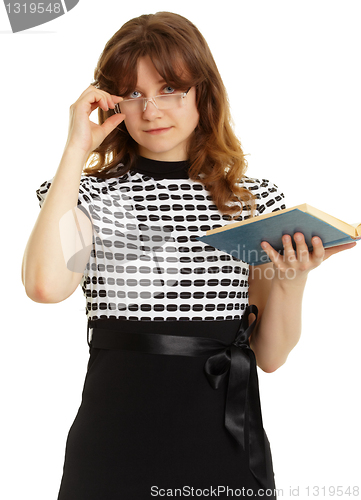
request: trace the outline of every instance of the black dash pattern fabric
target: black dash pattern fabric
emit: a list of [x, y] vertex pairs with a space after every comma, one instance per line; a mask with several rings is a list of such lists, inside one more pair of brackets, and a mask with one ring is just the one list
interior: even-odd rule
[[[86, 301], [86, 314], [89, 319], [119, 319], [155, 321], [222, 320], [239, 319], [248, 303], [248, 285], [249, 265], [236, 258], [198, 241], [195, 237], [204, 235], [206, 231], [231, 223], [217, 208], [203, 184], [189, 179], [186, 170], [186, 162], [162, 162], [139, 158], [138, 168], [120, 177], [105, 180], [92, 176], [81, 175], [78, 204], [93, 222], [93, 248], [86, 266], [81, 284]], [[250, 178], [245, 175], [240, 182], [257, 196], [257, 215], [263, 214], [286, 208], [283, 194], [274, 183], [265, 179]], [[41, 207], [51, 184], [52, 179], [41, 184], [36, 193]], [[250, 212], [245, 209], [237, 220], [242, 220], [250, 216]]]

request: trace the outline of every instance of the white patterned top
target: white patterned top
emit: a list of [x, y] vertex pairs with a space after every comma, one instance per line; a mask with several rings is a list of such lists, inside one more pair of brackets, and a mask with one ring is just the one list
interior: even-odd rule
[[[111, 318], [115, 319], [167, 321], [178, 320], [224, 320], [239, 319], [248, 303], [248, 285], [249, 265], [236, 258], [198, 241], [195, 237], [205, 235], [206, 231], [234, 222], [229, 220], [219, 212], [204, 184], [190, 180], [184, 166], [187, 162], [160, 162], [141, 158], [136, 168], [122, 176], [106, 179], [82, 175], [80, 183], [78, 205], [91, 219], [93, 226], [93, 247], [80, 284], [86, 299], [86, 315], [91, 320]], [[244, 177], [240, 182], [257, 196], [256, 216], [285, 208], [283, 193], [269, 180]], [[41, 207], [53, 179], [43, 183], [36, 191]], [[250, 212], [244, 209], [238, 220], [249, 218]]]

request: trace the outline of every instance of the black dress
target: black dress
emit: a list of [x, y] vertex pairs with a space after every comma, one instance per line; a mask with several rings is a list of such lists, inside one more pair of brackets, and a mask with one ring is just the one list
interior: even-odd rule
[[[82, 500], [149, 499], [158, 496], [184, 496], [228, 498], [242, 494], [257, 498], [257, 491], [268, 489], [267, 498], [276, 499], [271, 454], [267, 437], [264, 432], [259, 404], [257, 374], [254, 356], [247, 343], [248, 287], [248, 265], [195, 240], [207, 230], [227, 223], [215, 206], [203, 185], [188, 178], [186, 162], [160, 162], [139, 158], [136, 170], [115, 179], [104, 180], [82, 176], [78, 202], [91, 218], [95, 232], [94, 248], [85, 271], [82, 286], [87, 302], [89, 359], [80, 406], [67, 438], [63, 473], [58, 500]], [[258, 213], [284, 208], [282, 193], [270, 181], [245, 178], [258, 197]], [[36, 191], [42, 203], [49, 186], [49, 182]], [[153, 240], [158, 247], [148, 248]], [[210, 357], [218, 353], [222, 359]], [[212, 360], [214, 365], [207, 375]]]

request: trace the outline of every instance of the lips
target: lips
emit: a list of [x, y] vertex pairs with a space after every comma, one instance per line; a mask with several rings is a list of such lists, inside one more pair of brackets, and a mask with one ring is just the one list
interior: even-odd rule
[[168, 131], [173, 127], [169, 127], [165, 128], [160, 128], [145, 130], [144, 132], [151, 134], [160, 134]]

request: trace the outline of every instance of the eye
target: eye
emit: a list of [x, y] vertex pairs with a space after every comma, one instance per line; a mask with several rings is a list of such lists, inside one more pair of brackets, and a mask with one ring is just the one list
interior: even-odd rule
[[167, 86], [163, 89], [164, 93], [169, 94], [175, 92], [175, 89], [174, 88], [170, 86]]
[[137, 91], [133, 91], [129, 96], [130, 99], [134, 99], [139, 98], [141, 93]]

